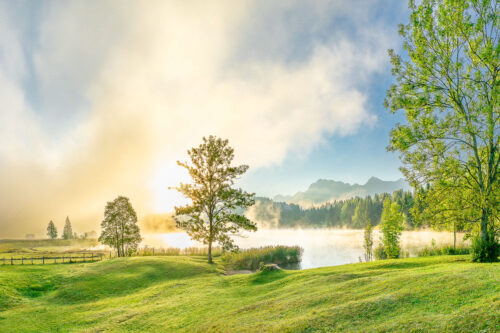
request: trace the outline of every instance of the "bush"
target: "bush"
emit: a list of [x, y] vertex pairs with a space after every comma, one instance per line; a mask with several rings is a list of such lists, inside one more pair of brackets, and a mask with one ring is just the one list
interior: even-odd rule
[[494, 233], [489, 233], [488, 238], [484, 241], [478, 234], [472, 238], [471, 247], [472, 261], [477, 262], [493, 262], [498, 261], [498, 257], [500, 254], [500, 245], [498, 242]]
[[279, 265], [300, 262], [303, 250], [300, 246], [267, 246], [265, 247], [255, 248], [244, 250], [237, 252], [226, 252], [221, 257], [223, 263], [226, 268], [244, 270], [256, 270], [263, 266], [263, 265], [273, 263]]
[[376, 260], [380, 260], [387, 259], [387, 255], [385, 247], [381, 244], [380, 244], [375, 248], [374, 255]]

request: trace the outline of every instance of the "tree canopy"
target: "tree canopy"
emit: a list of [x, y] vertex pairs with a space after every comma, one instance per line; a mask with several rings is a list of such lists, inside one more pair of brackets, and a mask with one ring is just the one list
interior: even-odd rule
[[100, 242], [116, 249], [118, 256], [124, 256], [129, 255], [136, 251], [139, 243], [141, 242], [140, 230], [137, 221], [137, 215], [128, 198], [124, 196], [119, 196], [114, 200], [106, 204], [104, 215], [104, 219], [101, 223], [101, 234], [98, 240]]
[[406, 25], [400, 25], [400, 34], [403, 38], [406, 55], [401, 56], [389, 49], [389, 53], [393, 67], [392, 72], [396, 80], [387, 93], [386, 105], [392, 112], [405, 111], [406, 124], [399, 124], [392, 130], [389, 150], [400, 152], [403, 165], [402, 171], [415, 189], [430, 183], [431, 189], [422, 208], [431, 212], [434, 219], [444, 221], [459, 216], [465, 218], [479, 229], [481, 238], [486, 241], [498, 231], [500, 188], [499, 170], [500, 156], [500, 112], [498, 102], [499, 88], [498, 75], [500, 67], [499, 27], [500, 23], [499, 2], [495, 0], [446, 1], [442, 0], [423, 0], [418, 2], [410, 1], [410, 22]]
[[190, 184], [180, 184], [176, 189], [192, 202], [187, 205], [175, 208], [175, 216], [177, 227], [183, 229], [194, 239], [208, 245], [208, 261], [212, 263], [211, 247], [214, 242], [219, 243], [226, 251], [236, 248], [231, 237], [241, 229], [254, 231], [257, 229], [256, 224], [243, 215], [237, 213], [237, 209], [252, 206], [255, 202], [253, 193], [248, 193], [240, 189], [231, 188], [236, 179], [247, 171], [249, 167], [245, 165], [235, 166], [231, 164], [234, 157], [234, 150], [228, 145], [228, 141], [214, 136], [203, 137], [203, 142], [197, 147], [188, 150], [190, 162], [176, 162], [187, 170], [192, 180]]

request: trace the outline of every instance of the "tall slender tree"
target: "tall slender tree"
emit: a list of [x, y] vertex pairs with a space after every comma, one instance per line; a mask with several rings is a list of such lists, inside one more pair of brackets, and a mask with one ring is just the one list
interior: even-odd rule
[[363, 246], [365, 251], [364, 257], [365, 255], [365, 261], [368, 262], [372, 261], [373, 257], [373, 230], [370, 219], [368, 222], [365, 229], [364, 236], [364, 242]]
[[185, 230], [193, 239], [208, 245], [208, 262], [212, 264], [212, 243], [217, 242], [227, 251], [235, 248], [231, 235], [235, 234], [241, 229], [253, 231], [257, 230], [256, 224], [243, 215], [237, 213], [237, 209], [254, 205], [254, 194], [232, 187], [236, 179], [247, 171], [249, 167], [245, 165], [235, 166], [231, 164], [234, 157], [234, 150], [228, 145], [228, 141], [209, 135], [197, 148], [193, 148], [188, 151], [191, 162], [176, 162], [181, 166], [186, 168], [192, 179], [192, 183], [188, 184], [181, 183], [176, 189], [192, 202], [188, 205], [180, 207], [175, 207], [175, 216], [177, 227]]
[[57, 230], [52, 220], [48, 223], [47, 230], [47, 236], [52, 239], [58, 238], [57, 237]]
[[71, 223], [68, 216], [67, 215], [65, 222], [65, 224], [63, 230], [62, 238], [65, 239], [72, 239], [73, 237], [73, 232]]
[[402, 233], [403, 227], [403, 216], [401, 210], [401, 206], [396, 202], [391, 202], [389, 198], [385, 198], [381, 221], [382, 241], [388, 259], [389, 258], [399, 258], [401, 250], [399, 240]]
[[[404, 58], [389, 50], [396, 82], [387, 93], [386, 105], [393, 113], [403, 109], [408, 123], [397, 125], [391, 133], [390, 150], [399, 151], [404, 165], [402, 170], [406, 177], [415, 188], [430, 183], [433, 191], [442, 191], [426, 197], [432, 200], [425, 207], [436, 210], [435, 219], [440, 219], [451, 210], [464, 213], [455, 216], [468, 215], [472, 222], [478, 226], [480, 237], [484, 244], [494, 244], [495, 234], [499, 229], [500, 185], [500, 107], [498, 102], [500, 87], [499, 81], [500, 61], [499, 32], [500, 22], [499, 15], [500, 3], [496, 0], [470, 0], [458, 1], [436, 0], [409, 1], [410, 23], [399, 27], [407, 57]], [[456, 186], [465, 193], [457, 200], [446, 194]], [[484, 257], [482, 261], [496, 260]], [[439, 207], [445, 208], [441, 213]], [[457, 183], [455, 176], [460, 178]]]

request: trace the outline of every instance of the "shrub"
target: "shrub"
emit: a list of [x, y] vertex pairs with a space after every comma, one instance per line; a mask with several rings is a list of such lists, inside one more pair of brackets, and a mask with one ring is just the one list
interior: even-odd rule
[[493, 262], [498, 261], [498, 257], [500, 254], [500, 245], [497, 240], [495, 234], [490, 232], [486, 240], [483, 240], [478, 234], [472, 238], [471, 247], [472, 261], [477, 262]]
[[451, 245], [443, 245], [445, 246], [438, 247], [434, 246], [428, 247], [423, 248], [417, 251], [416, 255], [419, 257], [429, 256], [448, 255], [462, 255], [469, 254], [470, 252], [470, 248], [463, 245], [458, 246], [455, 248]]
[[263, 265], [273, 263], [279, 265], [290, 263], [296, 263], [301, 261], [302, 252], [303, 252], [302, 248], [298, 246], [265, 246], [267, 247], [253, 248], [236, 252], [226, 252], [221, 257], [223, 263], [226, 268], [237, 269], [257, 270]]
[[379, 244], [375, 249], [374, 254], [376, 260], [380, 260], [387, 259], [387, 255], [385, 247], [384, 248], [383, 244]]
[[383, 206], [383, 210], [381, 218], [381, 222], [380, 226], [382, 233], [382, 240], [385, 250], [387, 258], [399, 258], [401, 254], [400, 242], [399, 240], [402, 233], [403, 227], [403, 216], [401, 210], [401, 206], [396, 202], [391, 202], [388, 197], [384, 202]]

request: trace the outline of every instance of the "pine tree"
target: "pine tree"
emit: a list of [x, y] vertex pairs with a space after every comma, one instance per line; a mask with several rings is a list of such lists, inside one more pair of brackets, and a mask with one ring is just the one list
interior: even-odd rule
[[57, 230], [52, 220], [51, 220], [48, 225], [47, 228], [47, 235], [50, 239], [54, 239], [57, 238]]
[[64, 226], [62, 238], [65, 239], [72, 239], [73, 237], [73, 233], [71, 223], [69, 219], [69, 217], [67, 217], [65, 221], [65, 225]]

